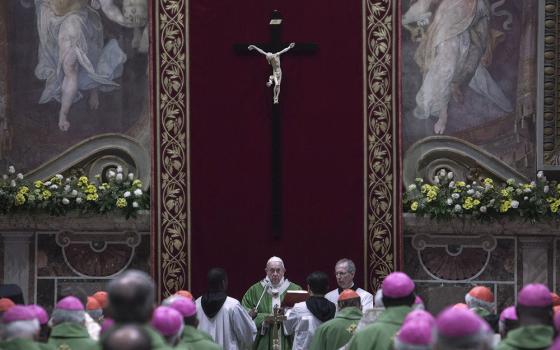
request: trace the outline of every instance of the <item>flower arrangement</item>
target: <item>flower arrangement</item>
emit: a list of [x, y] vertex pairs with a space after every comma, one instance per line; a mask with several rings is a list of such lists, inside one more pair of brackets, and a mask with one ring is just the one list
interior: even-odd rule
[[85, 176], [78, 174], [67, 177], [57, 174], [47, 181], [36, 181], [32, 182], [26, 181], [21, 173], [16, 173], [16, 169], [9, 165], [7, 174], [2, 175], [0, 182], [0, 213], [4, 215], [17, 212], [37, 210], [46, 211], [55, 216], [65, 215], [68, 211], [78, 211], [84, 214], [89, 213], [97, 213], [102, 214], [116, 211], [122, 213], [128, 218], [137, 214], [139, 210], [149, 209], [150, 203], [150, 195], [142, 190], [143, 185], [141, 180], [135, 178], [133, 173], [124, 174], [121, 166], [107, 172], [107, 182], [102, 182], [100, 174], [93, 179], [89, 179]]
[[546, 217], [553, 217], [560, 218], [560, 184], [548, 181], [542, 172], [538, 172], [536, 181], [529, 183], [517, 183], [512, 178], [503, 183], [498, 183], [490, 178], [481, 178], [476, 181], [467, 182], [454, 179], [454, 173], [441, 170], [434, 178], [433, 184], [424, 183], [423, 179], [417, 178], [414, 184], [409, 185], [405, 192], [403, 202], [405, 212], [410, 212], [420, 216], [428, 216], [433, 219], [448, 219], [469, 215], [482, 221], [492, 220], [501, 217], [518, 217], [534, 222]]

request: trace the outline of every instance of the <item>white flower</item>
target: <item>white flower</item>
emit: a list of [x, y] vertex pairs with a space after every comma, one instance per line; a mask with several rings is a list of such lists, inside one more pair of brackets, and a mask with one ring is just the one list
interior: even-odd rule
[[472, 189], [469, 189], [467, 192], [468, 195], [472, 195], [476, 192]]
[[123, 168], [121, 166], [117, 166], [116, 171], [118, 173], [122, 173], [123, 172]]
[[116, 173], [114, 171], [110, 170], [109, 170], [107, 174], [108, 178], [112, 178], [115, 177]]
[[71, 188], [70, 185], [65, 185], [64, 190], [65, 192], [69, 192]]
[[10, 174], [14, 174], [15, 172], [16, 171], [14, 166], [12, 165], [11, 164], [8, 168], [8, 173]]
[[412, 184], [408, 186], [408, 190], [411, 191], [415, 190], [417, 187], [415, 184]]
[[134, 201], [133, 202], [132, 204], [133, 208], [138, 208], [139, 206], [138, 202]]
[[3, 180], [7, 180], [8, 179], [8, 175], [4, 174], [2, 176]]
[[474, 195], [475, 198], [480, 199], [482, 196], [482, 194], [478, 191], [476, 191]]
[[72, 190], [71, 195], [73, 196], [77, 196], [78, 193], [77, 190]]
[[532, 186], [530, 187], [535, 187], [536, 186], [536, 182], [535, 181], [531, 181], [530, 185]]
[[79, 198], [76, 198], [76, 203], [80, 204], [81, 202], [82, 204], [82, 200], [83, 201], [81, 197], [77, 197]]
[[131, 181], [135, 180], [134, 179], [134, 173], [129, 173], [128, 175], [128, 179]]
[[71, 202], [66, 198], [64, 198], [63, 197], [62, 202], [64, 205], [67, 205]]
[[65, 182], [68, 183], [72, 182], [71, 181], [71, 178], [66, 178]]
[[538, 171], [537, 175], [537, 179], [538, 177], [539, 179], [543, 177], [544, 175], [543, 171]]
[[22, 173], [18, 173], [17, 175], [17, 179], [19, 180], [23, 180], [24, 177]]
[[454, 211], [457, 212], [461, 212], [462, 210], [461, 205], [457, 204], [456, 204], [454, 208]]
[[485, 206], [481, 206], [479, 210], [481, 211], [479, 212], [486, 213], [487, 211], [487, 207]]
[[123, 174], [121, 173], [117, 173], [116, 176], [116, 180], [117, 182], [121, 182], [123, 179]]
[[124, 198], [127, 198], [131, 196], [131, 195], [130, 191], [126, 191], [123, 195]]
[[454, 174], [452, 173], [454, 172], [450, 172], [447, 174], [447, 178], [450, 180], [453, 179]]
[[10, 185], [12, 187], [16, 187], [16, 181], [15, 180], [11, 180]]
[[549, 191], [549, 186], [547, 185], [545, 185], [543, 189], [544, 193], [548, 193]]
[[526, 201], [530, 198], [526, 196], [524, 198], [525, 202]]
[[49, 188], [52, 190], [57, 190], [58, 188], [59, 187], [55, 184], [52, 184]]
[[530, 188], [527, 188], [522, 191], [525, 193], [531, 193], [532, 192]]
[[43, 184], [47, 187], [51, 185], [53, 183], [50, 181], [48, 181]]
[[60, 180], [64, 179], [62, 178], [64, 177], [60, 174], [56, 174], [55, 177]]
[[[523, 190], [522, 190], [518, 188], [517, 190], [516, 188], [516, 193], [517, 195], [521, 195], [523, 192]], [[529, 191], [530, 193], [530, 188]]]
[[519, 202], [515, 200], [512, 200], [511, 203], [511, 207], [515, 209], [518, 208], [519, 204]]
[[415, 182], [423, 183], [423, 179], [421, 178], [415, 178]]
[[477, 184], [476, 180], [475, 182], [474, 180], [472, 183], [473, 186], [476, 186]]
[[441, 169], [439, 172], [439, 176], [444, 177], [446, 176], [446, 171], [445, 169]]
[[134, 195], [137, 197], [141, 197], [143, 193], [141, 189], [137, 189], [134, 191]]
[[455, 182], [453, 181], [452, 180], [449, 184], [449, 188], [455, 188]]
[[494, 205], [495, 201], [495, 199], [491, 199], [489, 202], [489, 205], [492, 206]]
[[457, 193], [454, 193], [451, 195], [453, 199], [457, 199], [461, 196]]
[[488, 191], [493, 188], [492, 187], [491, 185], [485, 185], [484, 190], [486, 191]]
[[449, 206], [453, 204], [453, 199], [452, 198], [448, 198], [446, 202], [447, 202], [447, 206], [448, 204]]
[[439, 184], [440, 182], [440, 180], [438, 176], [435, 176], [434, 178], [434, 182], [435, 184]]
[[469, 184], [465, 186], [467, 187], [465, 188], [471, 188], [471, 185]]

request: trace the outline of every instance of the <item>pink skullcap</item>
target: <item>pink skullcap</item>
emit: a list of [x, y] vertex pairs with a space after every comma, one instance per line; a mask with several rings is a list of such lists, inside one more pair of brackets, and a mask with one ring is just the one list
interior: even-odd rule
[[162, 306], [158, 306], [154, 311], [152, 318], [151, 325], [160, 333], [165, 336], [170, 336], [175, 335], [181, 330], [183, 323], [183, 318], [180, 313], [176, 310], [170, 307]]
[[552, 305], [552, 298], [549, 289], [545, 285], [541, 284], [528, 284], [522, 288], [518, 296], [518, 304], [529, 307], [547, 307]]
[[407, 296], [413, 293], [415, 287], [414, 283], [409, 276], [404, 273], [400, 272], [393, 272], [387, 276], [384, 280], [382, 284], [383, 296], [390, 298], [402, 298]]
[[182, 316], [183, 317], [190, 317], [196, 315], [196, 307], [195, 303], [191, 300], [186, 298], [179, 298], [175, 300], [168, 306], [179, 312]]
[[9, 323], [19, 321], [28, 321], [35, 320], [36, 316], [34, 312], [26, 306], [20, 305], [15, 305], [5, 312], [2, 317], [3, 323]]
[[67, 296], [59, 301], [56, 305], [55, 308], [57, 309], [71, 311], [84, 311], [84, 307], [83, 305], [78, 298], [71, 296]]
[[103, 334], [116, 323], [115, 322], [113, 319], [109, 318], [105, 318], [102, 323], [101, 326], [100, 334]]
[[481, 330], [481, 319], [472, 311], [460, 308], [453, 307], [446, 309], [439, 314], [436, 320], [436, 324], [438, 333], [446, 337], [450, 337], [450, 338], [467, 336], [475, 334]]
[[501, 321], [510, 320], [514, 320], [514, 321], [518, 320], [515, 307], [513, 306], [509, 306], [511, 307], [508, 307], [501, 312], [499, 319]]
[[423, 304], [423, 301], [421, 297], [420, 296], [416, 296], [414, 304]]
[[35, 304], [31, 304], [26, 307], [31, 310], [35, 315], [38, 320], [40, 325], [42, 325], [47, 324], [49, 319], [48, 315], [46, 311], [43, 307], [40, 306]]
[[408, 345], [414, 345], [427, 346], [432, 343], [432, 329], [431, 325], [427, 322], [421, 319], [417, 319], [409, 322], [404, 323], [397, 334], [397, 338], [399, 342]]
[[455, 308], [456, 308], [468, 310], [469, 308], [467, 304], [463, 303], [457, 303], [450, 307]]
[[431, 327], [435, 326], [435, 318], [428, 312], [424, 310], [415, 310], [411, 312], [404, 318], [403, 324], [409, 322], [420, 320], [424, 322], [427, 322]]

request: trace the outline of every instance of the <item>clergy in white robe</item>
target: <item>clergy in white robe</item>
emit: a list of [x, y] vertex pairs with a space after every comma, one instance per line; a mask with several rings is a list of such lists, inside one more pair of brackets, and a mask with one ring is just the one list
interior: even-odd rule
[[362, 310], [365, 313], [368, 309], [372, 309], [374, 305], [373, 301], [374, 301], [373, 295], [365, 290], [357, 287], [353, 281], [356, 269], [352, 260], [344, 258], [338, 261], [335, 265], [335, 274], [338, 288], [331, 291], [325, 295], [325, 298], [332, 302], [333, 304], [337, 305], [339, 294], [346, 289], [351, 289], [360, 295]]
[[256, 327], [252, 319], [244, 308], [237, 299], [227, 296], [226, 292], [228, 283], [227, 275], [224, 269], [218, 268], [212, 268], [208, 274], [208, 291], [196, 300], [197, 315], [199, 323], [198, 329], [207, 333], [212, 337], [215, 342], [219, 344], [225, 349], [237, 350], [244, 349], [251, 349], [257, 332]]
[[288, 311], [286, 315], [287, 319], [284, 323], [285, 332], [289, 335], [294, 334], [294, 338], [292, 350], [305, 350], [309, 348], [316, 330], [321, 324], [332, 319], [335, 315], [336, 311], [335, 305], [324, 297], [325, 294], [328, 290], [328, 276], [323, 272], [313, 272], [307, 278], [308, 291], [310, 296], [305, 302], [296, 303], [292, 309]]

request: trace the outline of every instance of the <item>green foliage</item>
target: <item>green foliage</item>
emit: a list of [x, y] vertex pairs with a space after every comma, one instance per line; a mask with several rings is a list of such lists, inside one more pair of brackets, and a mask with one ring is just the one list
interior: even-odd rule
[[555, 182], [550, 182], [539, 172], [536, 180], [529, 183], [516, 183], [512, 178], [503, 183], [498, 183], [490, 178], [481, 178], [476, 181], [455, 181], [453, 173], [441, 170], [431, 184], [424, 183], [423, 179], [418, 178], [405, 190], [403, 202], [404, 211], [414, 213], [419, 216], [426, 216], [436, 220], [444, 220], [467, 215], [481, 221], [490, 221], [501, 217], [520, 218], [533, 222], [546, 218], [559, 218], [560, 200], [560, 185]]
[[11, 165], [8, 169], [8, 174], [4, 174], [0, 180], [0, 213], [4, 215], [20, 212], [46, 212], [54, 216], [60, 216], [72, 211], [77, 211], [83, 214], [103, 214], [113, 212], [120, 213], [128, 218], [133, 217], [141, 210], [150, 209], [150, 198], [149, 191], [142, 190], [143, 184], [139, 179], [135, 179], [132, 173], [125, 175], [120, 167], [115, 171], [111, 170], [107, 172], [107, 182], [102, 182], [99, 175], [93, 179], [89, 179], [78, 172], [67, 177], [58, 174], [45, 181], [26, 181], [21, 173], [16, 174], [15, 168]]

